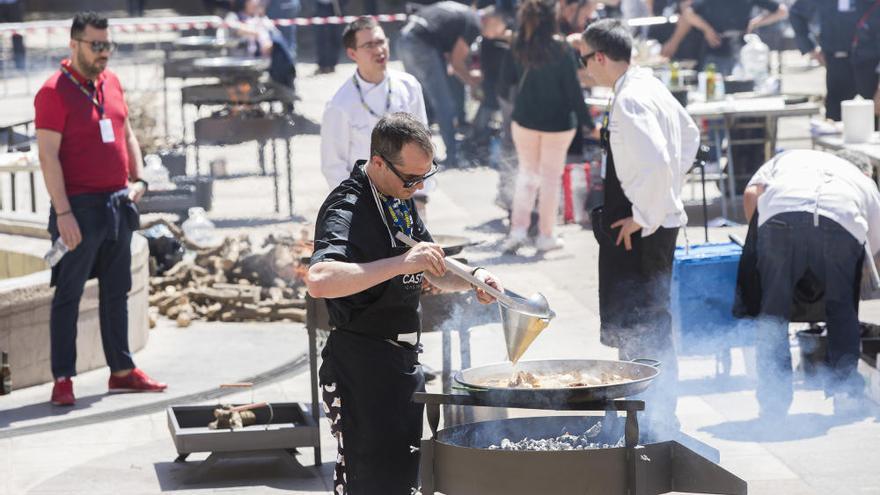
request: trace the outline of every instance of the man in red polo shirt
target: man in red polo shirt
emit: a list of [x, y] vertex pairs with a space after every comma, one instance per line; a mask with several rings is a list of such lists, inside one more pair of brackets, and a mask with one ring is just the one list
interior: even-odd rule
[[52, 269], [52, 283], [55, 287], [50, 319], [52, 372], [55, 379], [51, 402], [56, 405], [73, 405], [75, 401], [71, 379], [75, 375], [77, 320], [80, 301], [86, 281], [93, 276], [99, 279], [99, 314], [103, 348], [110, 373], [109, 392], [157, 392], [166, 389], [135, 367], [128, 345], [127, 294], [131, 287], [131, 233], [139, 227], [136, 204], [148, 186], [140, 177], [142, 168], [139, 144], [131, 128], [123, 91], [117, 76], [105, 68], [116, 45], [109, 40], [108, 20], [92, 12], [76, 14], [71, 28], [70, 59], [63, 61], [59, 70], [46, 81], [35, 97], [35, 124], [41, 167], [52, 204], [49, 220], [49, 231], [54, 241], [60, 238], [69, 250]]

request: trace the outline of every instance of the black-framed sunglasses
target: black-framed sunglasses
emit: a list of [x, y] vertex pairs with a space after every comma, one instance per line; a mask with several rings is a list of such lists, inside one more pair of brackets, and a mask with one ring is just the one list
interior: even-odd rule
[[581, 66], [581, 67], [586, 68], [589, 62], [593, 57], [597, 55], [598, 51], [593, 51], [593, 52], [583, 55], [579, 57], [579, 62]]
[[421, 176], [407, 178], [397, 170], [397, 167], [392, 162], [382, 155], [378, 155], [388, 166], [391, 171], [401, 180], [405, 189], [409, 189], [414, 187], [439, 172], [441, 168], [439, 164], [432, 160], [432, 166], [428, 173]]
[[99, 41], [80, 39], [75, 39], [75, 40], [83, 43], [87, 43], [93, 53], [100, 53], [104, 51], [114, 52], [118, 49], [118, 44], [114, 42], [103, 41]]

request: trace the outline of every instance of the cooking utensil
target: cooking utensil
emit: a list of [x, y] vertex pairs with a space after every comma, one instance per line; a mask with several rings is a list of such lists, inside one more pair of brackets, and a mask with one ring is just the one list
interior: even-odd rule
[[432, 235], [434, 242], [442, 247], [444, 252], [445, 256], [450, 256], [458, 254], [465, 248], [480, 244], [482, 242], [476, 241], [471, 241], [467, 237], [454, 235]]
[[[509, 290], [502, 292], [479, 279], [472, 274], [465, 265], [452, 258], [446, 257], [445, 261], [448, 268], [455, 274], [489, 293], [498, 301], [509, 359], [515, 364], [539, 334], [548, 326], [551, 319], [555, 317], [555, 313], [549, 308], [549, 303], [542, 294], [536, 293], [527, 299]], [[411, 247], [417, 245], [416, 241], [399, 231], [396, 236], [400, 241]]]
[[[459, 371], [454, 378], [469, 394], [490, 399], [502, 398], [513, 401], [547, 401], [560, 404], [608, 400], [635, 395], [645, 390], [660, 373], [658, 361], [641, 359], [632, 361], [560, 359], [556, 360], [528, 360], [516, 364], [508, 362], [476, 367]], [[604, 373], [611, 373], [624, 377], [619, 381], [606, 384], [575, 387], [555, 388], [524, 388], [494, 387], [483, 385], [491, 380], [508, 380], [515, 371], [547, 374], [577, 372], [598, 376]]]
[[[530, 301], [509, 291], [502, 292], [484, 282], [470, 273], [465, 265], [452, 258], [446, 257], [445, 260], [447, 266], [452, 272], [470, 283], [483, 289], [494, 297], [502, 304], [518, 311], [537, 316], [544, 316], [548, 315], [550, 311], [545, 298], [542, 296], [534, 301], [535, 305]], [[416, 241], [402, 232], [397, 232], [395, 237], [408, 246], [413, 247], [417, 245]]]

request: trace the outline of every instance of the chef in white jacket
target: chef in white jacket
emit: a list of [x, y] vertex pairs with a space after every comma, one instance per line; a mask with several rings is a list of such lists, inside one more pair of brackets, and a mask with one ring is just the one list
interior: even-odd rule
[[421, 85], [414, 77], [404, 72], [387, 69], [387, 64], [390, 53], [389, 43], [381, 26], [371, 17], [363, 16], [350, 23], [343, 32], [343, 43], [348, 57], [356, 63], [358, 69], [340, 88], [326, 106], [321, 124], [321, 168], [331, 190], [348, 178], [356, 161], [370, 159], [370, 134], [378, 120], [385, 115], [398, 112], [408, 113], [427, 125], [427, 118]]
[[677, 365], [672, 336], [669, 293], [674, 252], [679, 228], [686, 225], [687, 220], [680, 194], [685, 174], [693, 164], [699, 146], [700, 134], [692, 119], [662, 83], [649, 72], [631, 66], [632, 38], [628, 28], [621, 21], [608, 19], [592, 23], [583, 34], [581, 61], [590, 77], [600, 85], [614, 88], [606, 110], [601, 136], [605, 153], [604, 174], [604, 206], [593, 211], [593, 230], [600, 247], [599, 257], [600, 337], [603, 344], [618, 348], [620, 359], [652, 358], [662, 362], [662, 371], [656, 383], [649, 389], [646, 408], [647, 426], [656, 441], [675, 434], [679, 426], [675, 417]]

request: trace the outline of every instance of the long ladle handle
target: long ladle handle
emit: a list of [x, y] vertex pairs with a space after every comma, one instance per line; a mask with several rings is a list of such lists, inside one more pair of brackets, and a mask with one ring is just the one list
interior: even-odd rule
[[[445, 261], [449, 269], [456, 275], [464, 279], [473, 285], [477, 286], [484, 290], [491, 295], [506, 305], [511, 306], [517, 306], [516, 302], [511, 298], [502, 292], [484, 282], [471, 274], [465, 265], [454, 259], [449, 257], [445, 257]], [[416, 241], [402, 232], [398, 231], [395, 236], [399, 240], [410, 247], [414, 247], [418, 244]]]

